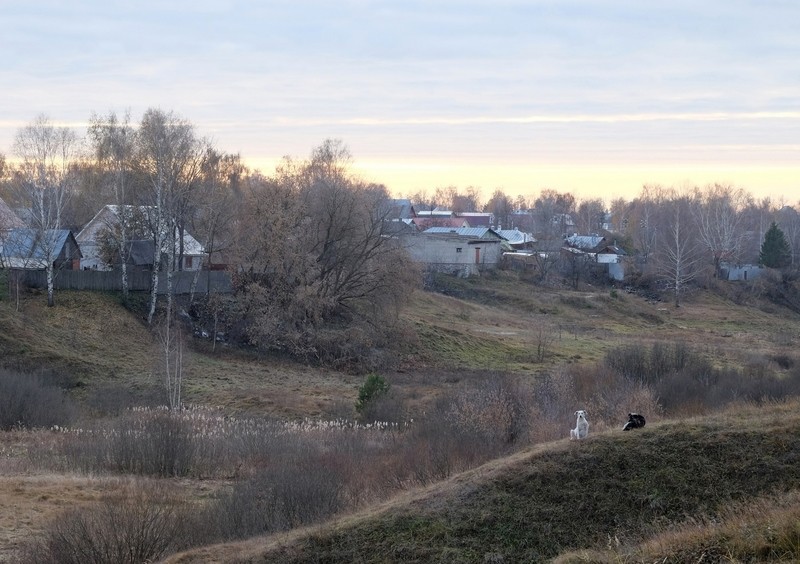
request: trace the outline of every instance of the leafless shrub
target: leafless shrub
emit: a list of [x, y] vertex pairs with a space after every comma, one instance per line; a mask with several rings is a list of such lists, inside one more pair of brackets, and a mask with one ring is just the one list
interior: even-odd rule
[[196, 443], [189, 423], [178, 415], [162, 410], [127, 413], [109, 426], [101, 426], [68, 436], [62, 447], [70, 465], [86, 471], [109, 471], [118, 473], [167, 477], [188, 475], [193, 468], [196, 452]]
[[641, 381], [627, 378], [601, 364], [591, 367], [582, 368], [574, 371], [576, 394], [581, 406], [589, 412], [592, 426], [597, 430], [621, 425], [630, 411], [647, 414], [649, 418], [658, 417], [662, 411], [654, 391]]
[[472, 435], [492, 444], [505, 445], [518, 441], [527, 428], [527, 407], [531, 403], [525, 401], [525, 391], [512, 377], [504, 375], [489, 375], [485, 380], [478, 382], [472, 387], [462, 391], [449, 401], [445, 408], [450, 424], [458, 428], [461, 432]]
[[406, 411], [402, 403], [395, 390], [390, 388], [385, 394], [375, 398], [368, 402], [362, 409], [360, 413], [360, 420], [364, 422], [372, 422], [377, 421], [399, 423], [403, 423], [407, 417]]
[[0, 369], [0, 429], [7, 430], [17, 427], [29, 428], [44, 427], [69, 424], [75, 415], [75, 409], [62, 390], [45, 382], [43, 378], [35, 375], [20, 374]]
[[683, 343], [666, 343], [656, 342], [651, 345], [649, 349], [643, 344], [632, 344], [616, 348], [607, 353], [605, 360], [607, 366], [627, 378], [647, 383], [652, 383], [658, 381], [666, 375], [684, 369], [688, 362], [700, 363], [704, 362], [698, 355], [691, 352], [687, 345]]
[[241, 538], [253, 535], [285, 530], [319, 521], [332, 515], [345, 507], [345, 488], [346, 474], [338, 463], [336, 453], [324, 454], [320, 453], [300, 452], [261, 469], [251, 478], [238, 483], [209, 510], [207, 517], [218, 527], [217, 533], [222, 539]]
[[139, 482], [124, 485], [118, 496], [90, 506], [68, 510], [51, 522], [46, 528], [41, 538], [23, 548], [20, 560], [23, 564], [136, 564], [154, 561], [172, 552], [185, 547], [187, 536], [185, 512], [165, 486]]

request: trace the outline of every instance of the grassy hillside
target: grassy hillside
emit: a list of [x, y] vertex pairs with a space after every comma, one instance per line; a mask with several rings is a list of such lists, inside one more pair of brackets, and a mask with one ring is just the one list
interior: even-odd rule
[[[485, 465], [436, 486], [410, 494], [374, 510], [310, 530], [206, 548], [169, 558], [172, 563], [207, 562], [533, 562], [562, 556], [561, 561], [638, 561], [645, 553], [651, 561], [680, 562], [706, 560], [717, 561], [728, 552], [744, 559], [795, 561], [800, 558], [800, 528], [790, 501], [800, 495], [800, 402], [763, 409], [743, 409], [711, 417], [653, 425], [636, 432], [609, 431], [581, 442], [557, 441]], [[767, 521], [774, 534], [762, 534], [749, 555], [733, 551], [746, 549], [748, 542], [724, 535], [723, 525], [699, 525], [700, 523], [747, 523], [754, 532]], [[756, 508], [775, 507], [767, 519], [762, 512], [760, 521], [747, 509], [752, 503]], [[657, 531], [683, 526], [669, 536], [647, 539]], [[783, 497], [767, 503], [772, 495]]]
[[[158, 369], [159, 352], [151, 332], [139, 316], [123, 307], [115, 295], [92, 292], [59, 291], [53, 308], [47, 308], [45, 296], [39, 293], [25, 294], [19, 312], [7, 301], [0, 301], [0, 366], [27, 372], [45, 372], [70, 390], [73, 397], [84, 401], [100, 395], [124, 396], [132, 403], [160, 400], [162, 384]], [[234, 412], [245, 411], [295, 417], [318, 415], [332, 409], [341, 397], [353, 404], [361, 378], [320, 369], [313, 369], [278, 358], [263, 357], [251, 352], [222, 347], [213, 354], [205, 342], [190, 338], [185, 360], [184, 397], [188, 403], [224, 406]]]
[[[686, 342], [702, 349], [715, 363], [736, 366], [756, 362], [770, 363], [793, 354], [800, 336], [800, 316], [753, 299], [751, 305], [742, 305], [705, 290], [688, 297], [679, 309], [620, 291], [603, 289], [592, 292], [541, 288], [519, 280], [515, 273], [500, 273], [490, 276], [465, 280], [444, 277], [440, 282], [441, 293], [417, 291], [402, 316], [408, 338], [398, 371], [386, 373], [399, 394], [408, 397], [457, 381], [461, 371], [507, 371], [526, 376], [544, 373], [557, 366], [590, 364], [602, 359], [610, 349], [629, 343]], [[113, 295], [88, 292], [58, 291], [55, 308], [47, 308], [44, 294], [27, 294], [17, 312], [8, 301], [0, 301], [0, 366], [29, 371], [45, 370], [56, 375], [77, 397], [86, 398], [100, 390], [121, 389], [141, 399], [158, 392], [162, 385], [157, 369], [158, 351], [151, 334], [138, 316], [122, 307]], [[223, 406], [235, 410], [295, 417], [335, 413], [341, 404], [352, 405], [363, 377], [294, 363], [285, 359], [220, 346], [213, 355], [206, 343], [191, 338], [185, 365], [184, 395], [187, 402]]]
[[[644, 350], [656, 343], [688, 343], [693, 355], [716, 369], [743, 369], [732, 381], [755, 379], [797, 383], [799, 370], [800, 315], [765, 301], [757, 287], [727, 286], [728, 292], [697, 290], [679, 309], [619, 290], [587, 288], [582, 291], [537, 287], [504, 272], [480, 278], [439, 280], [439, 293], [417, 291], [401, 316], [407, 337], [398, 367], [383, 374], [391, 384], [394, 414], [434, 421], [437, 398], [455, 399], [466, 409], [495, 404], [471, 404], [480, 383], [512, 373], [533, 396], [519, 396], [540, 412], [529, 420], [529, 437], [546, 441], [566, 433], [573, 408], [589, 407], [594, 435], [585, 443], [558, 442], [540, 445], [458, 476], [429, 489], [411, 491], [388, 503], [329, 525], [191, 553], [184, 561], [429, 561], [506, 562], [558, 557], [563, 561], [636, 562], [697, 560], [702, 556], [735, 551], [755, 537], [765, 548], [740, 560], [772, 558], [786, 537], [785, 561], [798, 557], [797, 511], [792, 508], [799, 495], [798, 402], [675, 422], [668, 417], [708, 412], [727, 402], [711, 402], [670, 413], [651, 408], [644, 432], [620, 433], [617, 425], [634, 395], [604, 395], [605, 419], [599, 417], [599, 405], [582, 404], [590, 396], [611, 388], [608, 373], [593, 367], [622, 345]], [[87, 292], [57, 292], [55, 308], [47, 308], [44, 294], [25, 294], [18, 312], [9, 301], [0, 300], [0, 367], [49, 374], [85, 407], [84, 416], [96, 416], [98, 404], [139, 405], [163, 393], [153, 336], [138, 315], [122, 307], [114, 296]], [[356, 396], [364, 377], [225, 346], [212, 352], [207, 342], [191, 339], [185, 356], [184, 401], [219, 408], [221, 413], [287, 418], [353, 416]], [[49, 431], [12, 431], [0, 436], [0, 466], [10, 497], [0, 513], [0, 523], [17, 523], [0, 537], [0, 560], [13, 551], [16, 543], [40, 531], [59, 510], [107, 498], [126, 475], [58, 474], [58, 456], [48, 457]], [[231, 485], [208, 480], [164, 478], [179, 495], [202, 504]], [[388, 465], [399, 459], [414, 468], [433, 457], [425, 450], [413, 451], [410, 437], [404, 437], [377, 461]], [[440, 453], [455, 442], [444, 434], [443, 443], [430, 443]], [[540, 398], [536, 395], [549, 377], [551, 388]], [[575, 389], [558, 388], [553, 381], [573, 382]], [[390, 474], [377, 465], [370, 476]], [[61, 482], [71, 484], [57, 496]], [[723, 379], [716, 387], [729, 389]]]

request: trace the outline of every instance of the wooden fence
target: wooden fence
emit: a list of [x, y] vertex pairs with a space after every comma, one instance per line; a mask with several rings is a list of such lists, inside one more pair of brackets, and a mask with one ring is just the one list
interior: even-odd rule
[[[122, 291], [121, 271], [110, 271], [78, 270], [60, 270], [55, 272], [54, 285], [55, 289], [65, 289], [107, 291]], [[225, 271], [188, 271], [172, 272], [173, 294], [190, 294], [194, 284], [194, 292], [199, 294], [212, 293], [230, 293], [232, 289], [230, 274]], [[47, 288], [46, 274], [45, 270], [30, 270], [12, 269], [9, 273], [9, 277], [19, 281], [26, 286], [34, 288]], [[130, 291], [150, 291], [151, 279], [151, 272], [134, 271], [128, 273], [128, 283]], [[159, 273], [158, 294], [166, 294], [166, 273]]]

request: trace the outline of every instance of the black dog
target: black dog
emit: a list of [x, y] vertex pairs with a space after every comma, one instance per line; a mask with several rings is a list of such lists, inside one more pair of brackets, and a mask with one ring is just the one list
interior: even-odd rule
[[636, 413], [628, 413], [628, 420], [624, 426], [622, 431], [627, 431], [631, 429], [641, 428], [645, 426], [646, 422], [644, 416]]

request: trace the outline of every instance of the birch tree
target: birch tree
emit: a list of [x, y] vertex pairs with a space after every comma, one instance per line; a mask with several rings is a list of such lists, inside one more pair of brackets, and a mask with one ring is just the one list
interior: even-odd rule
[[14, 143], [14, 151], [19, 160], [15, 177], [20, 199], [30, 205], [32, 227], [36, 231], [37, 243], [44, 259], [47, 279], [47, 306], [54, 306], [54, 263], [56, 259], [58, 236], [56, 232], [62, 225], [62, 215], [75, 184], [74, 166], [80, 156], [80, 141], [74, 130], [53, 125], [47, 116], [42, 115], [17, 132]]
[[659, 270], [662, 278], [672, 290], [675, 308], [680, 307], [682, 297], [685, 292], [687, 284], [697, 276], [697, 264], [699, 260], [697, 239], [693, 229], [690, 215], [691, 201], [690, 197], [677, 195], [662, 205], [666, 208], [666, 219], [659, 248]]
[[127, 267], [132, 241], [132, 227], [134, 212], [129, 200], [129, 188], [132, 172], [132, 162], [135, 146], [135, 132], [131, 124], [128, 112], [120, 119], [113, 111], [105, 116], [93, 115], [90, 119], [89, 136], [93, 146], [98, 166], [103, 173], [105, 181], [111, 185], [116, 211], [116, 219], [113, 224], [106, 226], [111, 235], [110, 239], [120, 260], [123, 295], [126, 301], [129, 296], [128, 272]]
[[176, 215], [187, 188], [195, 179], [199, 171], [198, 155], [202, 153], [192, 125], [187, 121], [173, 114], [155, 109], [148, 109], [142, 118], [137, 137], [135, 160], [138, 172], [146, 182], [143, 201], [148, 207], [148, 217], [153, 235], [154, 247], [153, 269], [151, 279], [151, 293], [148, 314], [148, 324], [152, 324], [156, 308], [160, 269], [162, 253], [166, 252], [166, 276], [167, 298], [170, 305], [172, 298], [172, 277], [176, 256], [180, 256], [182, 245], [182, 232]]

